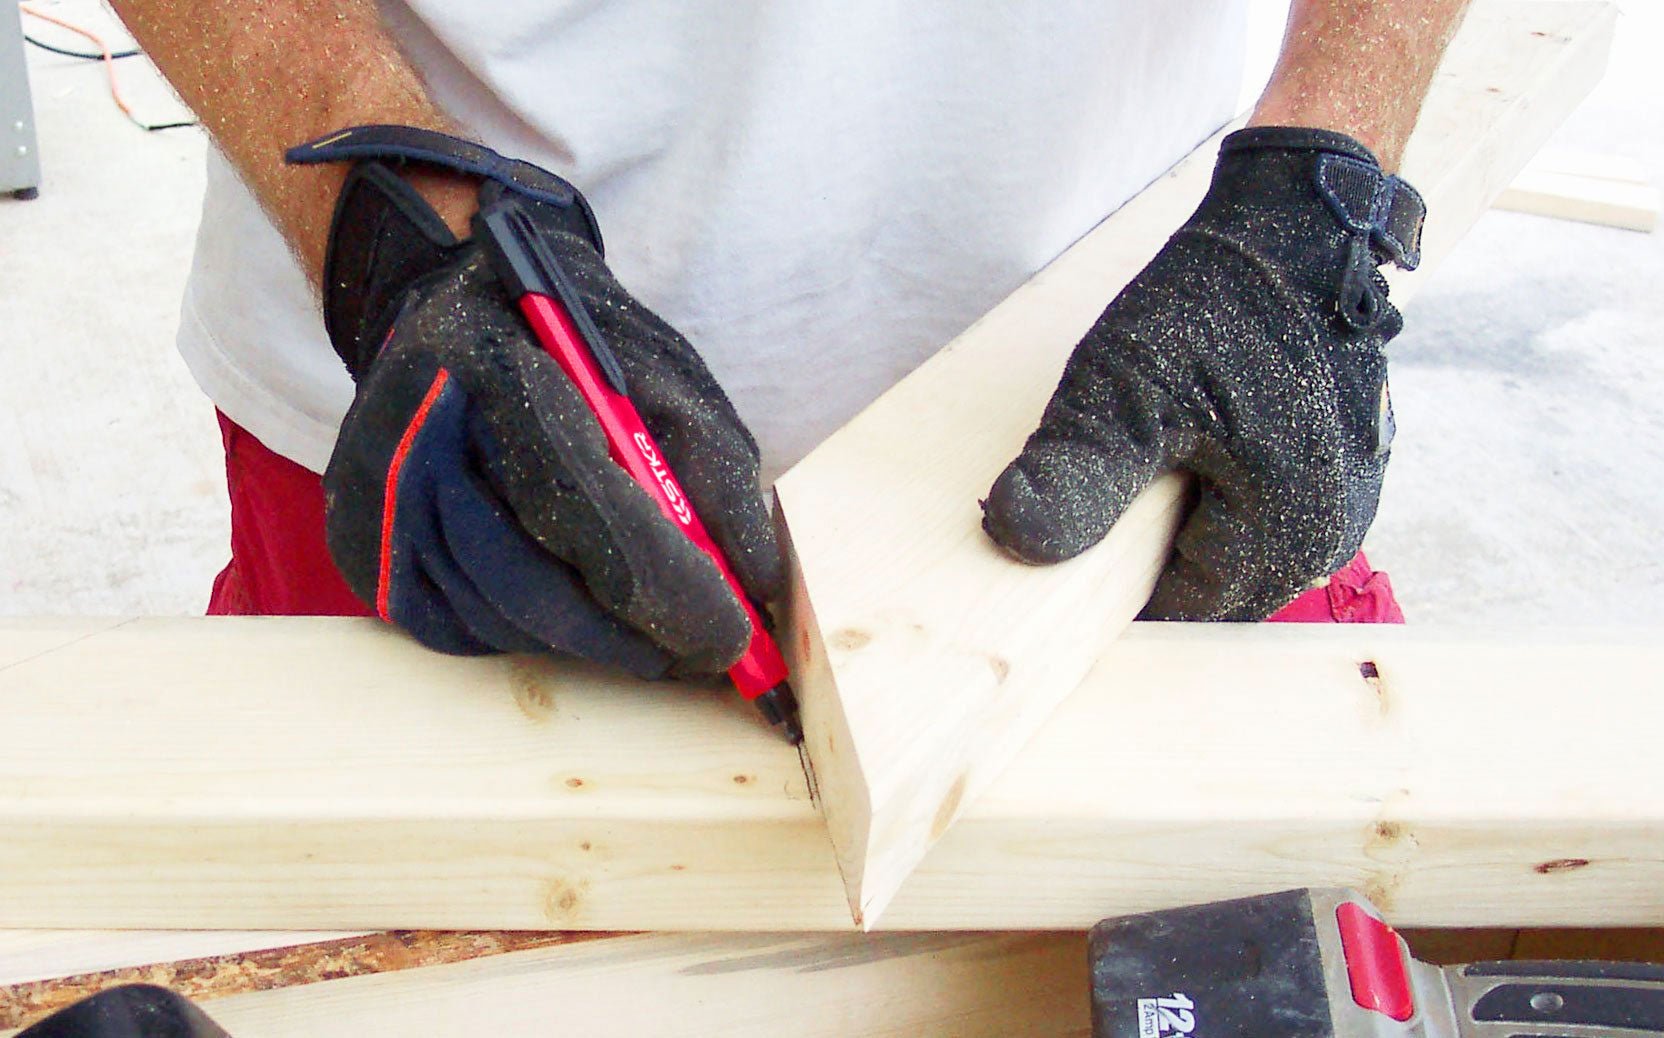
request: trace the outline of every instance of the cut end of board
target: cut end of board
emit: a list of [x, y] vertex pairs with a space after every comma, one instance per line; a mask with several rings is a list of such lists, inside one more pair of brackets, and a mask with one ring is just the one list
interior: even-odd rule
[[862, 821], [870, 812], [853, 743], [828, 661], [827, 649], [810, 599], [799, 558], [784, 523], [779, 521], [779, 504], [776, 500], [776, 520], [786, 547], [790, 592], [782, 647], [797, 697], [804, 737], [799, 750], [814, 801], [826, 823], [855, 928], [864, 929], [865, 914], [859, 899], [860, 862], [866, 851], [866, 830]]
[[[853, 919], [864, 929], [873, 930], [920, 860], [999, 774], [1044, 717], [1045, 708], [1071, 691], [1085, 674], [1042, 659], [1014, 667], [1008, 660], [1018, 645], [1037, 645], [1052, 637], [1093, 648], [1112, 637], [1146, 602], [1171, 542], [1186, 481], [1173, 475], [1153, 483], [1106, 540], [1075, 560], [1053, 567], [1024, 566], [1001, 553], [972, 522], [965, 543], [953, 546], [965, 572], [981, 584], [1006, 586], [1026, 601], [1043, 602], [1054, 596], [1099, 603], [1067, 620], [1016, 620], [979, 636], [971, 625], [932, 623], [921, 610], [845, 611], [837, 623], [826, 623], [806, 590], [818, 576], [793, 551], [794, 608], [789, 642], [792, 668], [803, 694], [805, 746], [816, 775], [821, 809], [829, 827]], [[1094, 648], [1078, 654], [1083, 662], [1096, 655]]]

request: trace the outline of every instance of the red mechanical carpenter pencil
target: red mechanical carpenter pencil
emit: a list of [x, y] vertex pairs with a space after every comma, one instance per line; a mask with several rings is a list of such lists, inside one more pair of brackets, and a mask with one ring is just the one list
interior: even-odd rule
[[491, 258], [495, 272], [526, 318], [542, 348], [560, 365], [602, 427], [613, 459], [654, 499], [664, 516], [675, 525], [715, 564], [748, 615], [752, 634], [747, 651], [727, 673], [744, 699], [754, 702], [771, 725], [781, 725], [794, 746], [803, 741], [795, 700], [787, 683], [787, 668], [780, 651], [722, 553], [711, 538], [628, 397], [623, 372], [537, 228], [519, 203], [509, 198], [486, 207], [474, 218], [475, 237], [481, 240]]

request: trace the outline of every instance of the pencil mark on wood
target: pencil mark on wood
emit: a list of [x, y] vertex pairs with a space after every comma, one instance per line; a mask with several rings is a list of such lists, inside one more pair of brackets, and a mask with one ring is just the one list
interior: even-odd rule
[[50, 654], [62, 651], [89, 639], [106, 634], [135, 621], [139, 617], [127, 617], [107, 627], [88, 632], [67, 642], [44, 649], [22, 658], [6, 662], [0, 666], [0, 672], [11, 670]]

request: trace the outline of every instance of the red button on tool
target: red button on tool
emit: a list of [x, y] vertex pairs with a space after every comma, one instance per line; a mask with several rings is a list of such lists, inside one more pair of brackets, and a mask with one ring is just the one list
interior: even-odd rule
[[1359, 1006], [1388, 1016], [1397, 1021], [1408, 1021], [1414, 1013], [1414, 1000], [1406, 965], [1395, 930], [1371, 915], [1358, 904], [1348, 902], [1337, 908], [1337, 919], [1353, 997]]

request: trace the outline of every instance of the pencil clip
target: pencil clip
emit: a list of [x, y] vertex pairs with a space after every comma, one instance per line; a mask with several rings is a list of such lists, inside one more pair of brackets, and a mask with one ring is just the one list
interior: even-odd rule
[[560, 264], [542, 233], [521, 204], [513, 198], [505, 198], [480, 210], [472, 219], [474, 238], [482, 244], [497, 276], [510, 296], [517, 301], [526, 294], [541, 295], [556, 303], [568, 316], [611, 387], [621, 395], [629, 396], [623, 368], [585, 306], [575, 286]]

